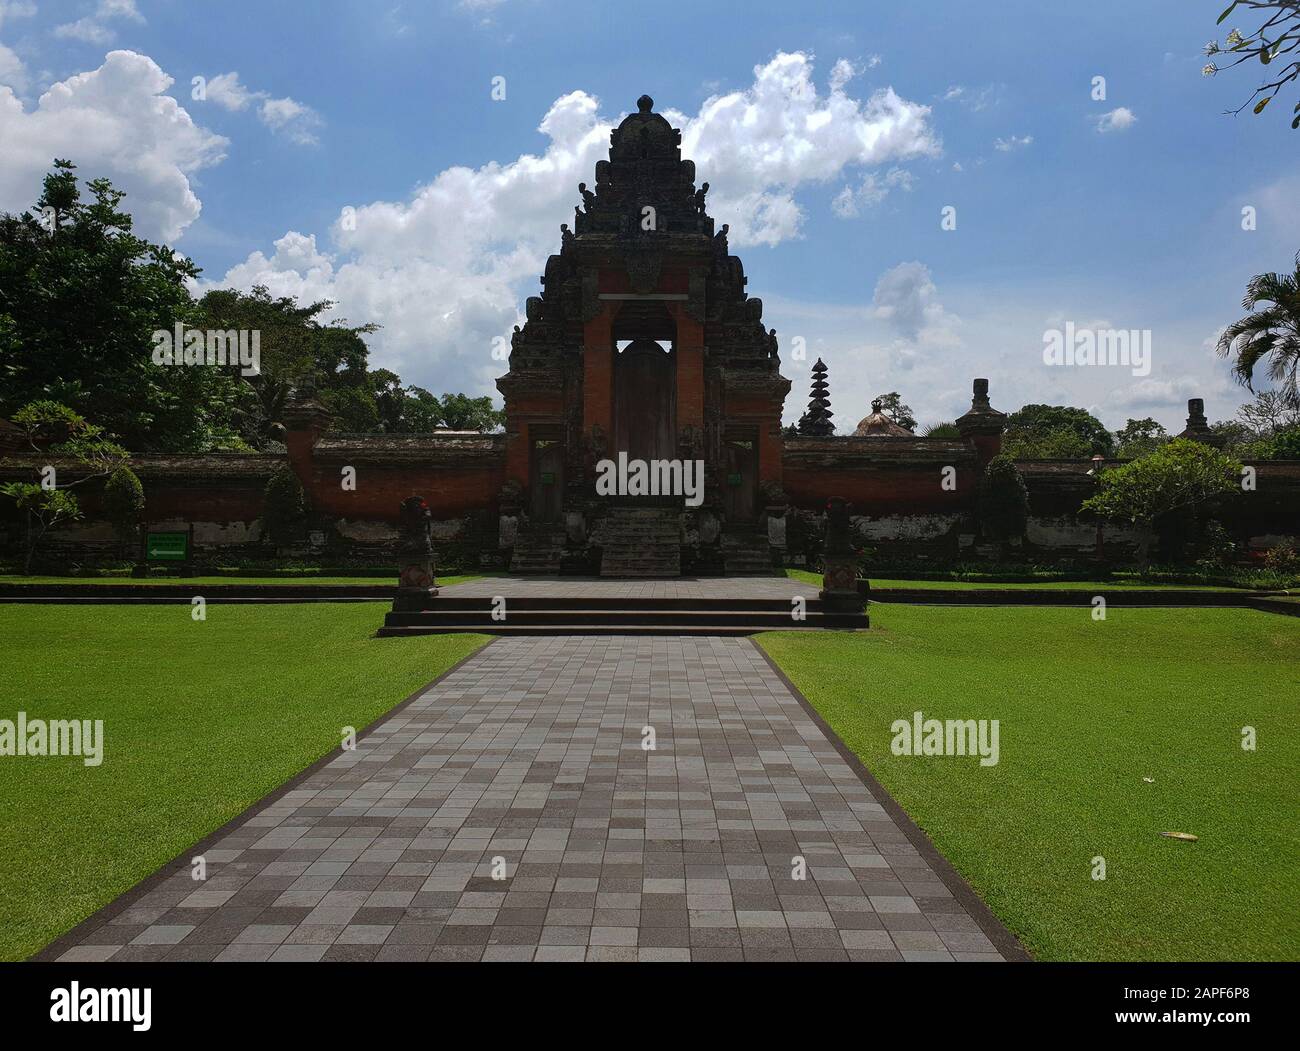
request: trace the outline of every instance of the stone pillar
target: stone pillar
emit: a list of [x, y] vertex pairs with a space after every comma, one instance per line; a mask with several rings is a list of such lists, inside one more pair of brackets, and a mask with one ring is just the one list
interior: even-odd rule
[[299, 382], [293, 389], [285, 404], [281, 417], [285, 430], [285, 441], [289, 463], [309, 497], [314, 489], [313, 466], [313, 447], [332, 421], [332, 414], [316, 397], [314, 380], [308, 379]]
[[612, 312], [603, 303], [598, 314], [583, 324], [583, 438], [595, 449], [607, 448], [612, 438], [612, 416], [614, 348], [612, 338]]
[[423, 497], [411, 496], [403, 501], [399, 509], [399, 518], [401, 535], [399, 543], [399, 579], [392, 607], [394, 612], [412, 612], [429, 608], [430, 600], [438, 594], [435, 577], [434, 554], [431, 538], [431, 510]]
[[704, 432], [704, 411], [705, 393], [704, 370], [704, 325], [690, 317], [682, 303], [671, 303], [671, 309], [676, 321], [677, 332], [675, 346], [677, 359], [676, 368], [676, 424], [679, 435], [686, 427], [691, 427], [694, 433], [702, 436]]
[[978, 377], [974, 382], [971, 408], [955, 421], [963, 439], [971, 442], [975, 449], [981, 473], [991, 459], [1001, 452], [1001, 442], [1006, 420], [1005, 414], [991, 407], [988, 392], [988, 379]]

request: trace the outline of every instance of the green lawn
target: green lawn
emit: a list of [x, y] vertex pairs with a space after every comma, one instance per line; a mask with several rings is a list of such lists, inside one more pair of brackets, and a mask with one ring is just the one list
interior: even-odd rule
[[[372, 586], [390, 584], [396, 586], [395, 573], [392, 579], [373, 576], [331, 576], [307, 575], [294, 577], [285, 575], [263, 576], [240, 576], [229, 574], [189, 577], [159, 577], [135, 578], [125, 575], [105, 577], [51, 576], [8, 574], [0, 574], [0, 584], [50, 584], [95, 586], [100, 585], [183, 585], [187, 586], [240, 585], [269, 585], [292, 586], [327, 585], [357, 585]], [[438, 586], [447, 586], [478, 578], [481, 574], [438, 576]]]
[[371, 604], [209, 605], [205, 622], [193, 622], [188, 607], [0, 605], [0, 635], [5, 639], [5, 673], [0, 686], [0, 718], [14, 720], [21, 709], [31, 718], [104, 719], [103, 765], [87, 768], [79, 758], [0, 757], [0, 959], [23, 959], [339, 745], [343, 725], [362, 728], [486, 641], [480, 634], [376, 640], [377, 614]]
[[[997, 914], [1039, 958], [1057, 960], [1300, 960], [1300, 913], [1294, 904], [1300, 869], [1295, 791], [1300, 779], [1300, 620], [1246, 609], [1111, 610], [1106, 621], [1093, 621], [1090, 610], [1010, 607], [953, 608], [873, 604], [871, 631], [862, 633], [778, 633], [759, 636], [761, 644]], [[1000, 762], [983, 768], [975, 758], [894, 756], [890, 724], [920, 709], [927, 718], [1000, 720]], [[1243, 726], [1256, 728], [1257, 751], [1241, 748]], [[1093, 857], [1105, 857], [1106, 880], [1091, 879]], [[1197, 843], [1161, 838], [1165, 830], [1196, 834]]]

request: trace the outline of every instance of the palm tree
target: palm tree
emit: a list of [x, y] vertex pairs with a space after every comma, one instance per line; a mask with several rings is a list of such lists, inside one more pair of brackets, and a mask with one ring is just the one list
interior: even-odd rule
[[[1300, 253], [1297, 253], [1294, 274], [1268, 273], [1254, 276], [1248, 284], [1242, 306], [1251, 313], [1226, 328], [1218, 341], [1217, 350], [1220, 356], [1236, 355], [1232, 370], [1243, 385], [1251, 390], [1256, 365], [1267, 358], [1267, 376], [1277, 387], [1289, 408], [1300, 408], [1300, 388], [1297, 384], [1297, 372], [1300, 367]], [[1255, 310], [1259, 303], [1272, 304], [1267, 309]]]

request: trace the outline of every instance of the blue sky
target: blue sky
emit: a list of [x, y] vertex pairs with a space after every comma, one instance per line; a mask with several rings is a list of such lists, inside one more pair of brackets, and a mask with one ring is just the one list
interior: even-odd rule
[[[806, 399], [808, 362], [790, 360], [795, 336], [829, 363], [833, 406], [842, 432], [867, 413], [872, 395], [898, 389], [925, 424], [963, 412], [973, 376], [989, 376], [995, 405], [1009, 411], [1030, 400], [1084, 405], [1112, 426], [1145, 414], [1180, 428], [1188, 396], [1204, 396], [1211, 419], [1229, 417], [1245, 396], [1210, 348], [1219, 328], [1237, 317], [1249, 275], [1288, 268], [1300, 242], [1298, 135], [1288, 129], [1291, 99], [1266, 116], [1224, 116], [1255, 88], [1254, 69], [1199, 75], [1223, 0], [1144, 0], [1143, 4], [998, 2], [613, 5], [542, 0], [197, 4], [175, 0], [0, 0], [0, 144], [0, 209], [29, 206], [53, 155], [121, 184], [142, 231], [195, 258], [207, 281], [338, 301], [337, 316], [384, 325], [371, 341], [373, 361], [433, 389], [493, 393], [492, 337], [510, 332], [545, 263], [613, 124], [646, 92], [681, 125], [718, 220], [733, 225], [732, 244], [781, 339], [793, 419]], [[1065, 326], [1151, 330], [1151, 370], [1044, 365], [1044, 331]], [[1241, 230], [1244, 206], [1257, 209], [1257, 230]], [[940, 229], [943, 208], [956, 208], [956, 230]], [[505, 77], [506, 99], [490, 97], [496, 76]], [[1096, 76], [1105, 77], [1106, 99], [1091, 98]], [[205, 77], [206, 98], [193, 98], [193, 77]]]

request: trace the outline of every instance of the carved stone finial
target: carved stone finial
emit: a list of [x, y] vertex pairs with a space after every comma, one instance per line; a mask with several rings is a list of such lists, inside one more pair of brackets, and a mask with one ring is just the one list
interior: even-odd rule
[[637, 101], [638, 111], [643, 114], [648, 114], [653, 110], [654, 101], [649, 95], [643, 94]]
[[1204, 400], [1200, 398], [1193, 398], [1188, 400], [1188, 414], [1186, 428], [1176, 437], [1189, 439], [1218, 448], [1222, 447], [1226, 442], [1223, 436], [1217, 434], [1210, 428], [1204, 409]]

